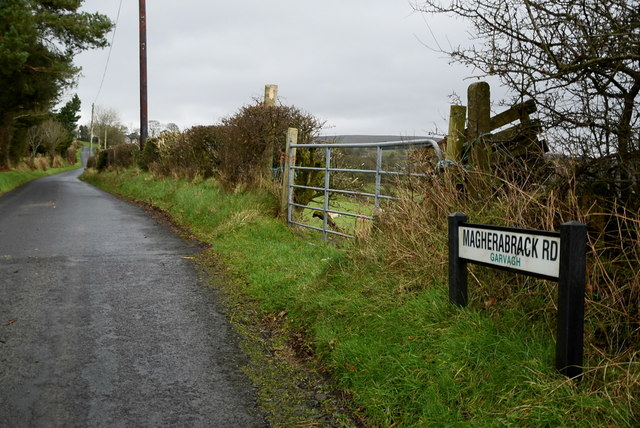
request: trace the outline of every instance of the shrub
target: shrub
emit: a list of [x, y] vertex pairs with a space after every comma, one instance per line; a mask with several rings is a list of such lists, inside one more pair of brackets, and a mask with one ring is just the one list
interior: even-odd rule
[[48, 157], [42, 156], [36, 156], [34, 157], [30, 157], [25, 159], [24, 163], [28, 168], [30, 170], [38, 170], [47, 171], [50, 166]]
[[102, 150], [96, 154], [96, 169], [99, 171], [103, 171], [107, 169], [108, 167], [109, 158], [108, 154], [108, 150]]
[[[324, 124], [314, 117], [292, 106], [269, 107], [261, 105], [243, 107], [235, 116], [223, 119], [221, 125], [213, 126], [197, 126], [182, 132], [164, 132], [158, 139], [148, 139], [138, 162], [140, 168], [161, 176], [191, 179], [198, 177], [207, 178], [216, 175], [225, 188], [235, 188], [239, 185], [258, 186], [271, 181], [283, 163], [287, 129], [293, 127], [299, 129], [299, 142], [304, 143], [312, 142]], [[322, 160], [323, 152], [312, 150], [299, 150], [298, 155], [299, 161], [308, 166], [318, 166]], [[323, 178], [323, 173], [305, 171], [301, 171], [295, 181], [308, 186], [317, 185]], [[298, 192], [295, 199], [300, 203], [307, 203], [315, 194], [311, 192]]]
[[95, 155], [88, 158], [87, 163], [86, 167], [88, 168], [92, 168], [97, 169], [97, 159]]
[[298, 143], [310, 143], [324, 126], [323, 122], [293, 106], [265, 106], [258, 104], [244, 107], [232, 117], [223, 119], [222, 123], [226, 128], [226, 133], [224, 137], [225, 144], [221, 145], [219, 152], [220, 164], [219, 170], [222, 183], [227, 187], [234, 187], [239, 184], [244, 183], [254, 185], [265, 179], [271, 180], [274, 170], [279, 167], [286, 145], [286, 134], [289, 127], [297, 128], [299, 132]]
[[65, 166], [65, 162], [63, 158], [60, 155], [56, 154], [57, 155], [53, 156], [51, 163], [51, 166], [54, 168], [61, 168]]
[[224, 128], [219, 126], [197, 126], [182, 133], [178, 132], [165, 132], [158, 139], [156, 144], [158, 157], [148, 167], [157, 175], [193, 179], [197, 177], [206, 178], [211, 177], [219, 166], [218, 151], [225, 135]]
[[160, 159], [160, 156], [157, 145], [157, 138], [150, 138], [145, 141], [144, 148], [138, 160], [138, 166], [144, 171], [149, 171], [149, 166]]
[[219, 152], [220, 148], [224, 142], [225, 130], [223, 126], [196, 126], [185, 131], [185, 142], [189, 150], [185, 153], [183, 162], [197, 168], [199, 174], [206, 178], [214, 174], [220, 165]]
[[108, 149], [100, 151], [97, 156], [96, 167], [100, 172], [108, 168], [119, 169], [125, 169], [130, 168], [137, 164], [140, 153], [137, 144], [121, 144], [110, 147]]
[[114, 167], [123, 169], [130, 168], [137, 164], [137, 161], [140, 156], [140, 152], [139, 147], [137, 143], [128, 143], [116, 145], [112, 148], [113, 152], [113, 158], [111, 164]]
[[43, 171], [47, 171], [49, 168], [49, 160], [47, 157], [43, 156], [39, 156], [35, 158], [35, 169], [38, 169]]
[[66, 154], [66, 159], [68, 164], [73, 166], [76, 162], [76, 157], [77, 151], [76, 147], [72, 145], [67, 149]]

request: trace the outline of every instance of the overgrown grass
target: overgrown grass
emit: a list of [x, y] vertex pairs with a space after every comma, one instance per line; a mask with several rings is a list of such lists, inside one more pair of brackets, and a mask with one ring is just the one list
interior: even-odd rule
[[[361, 237], [367, 235], [371, 228], [371, 221], [366, 219], [365, 216], [371, 217], [374, 214], [375, 208], [373, 201], [366, 198], [359, 199], [342, 195], [338, 195], [330, 200], [328, 209], [332, 210], [355, 214], [361, 217], [353, 217], [344, 215], [340, 215], [332, 219], [336, 226], [332, 228], [329, 223], [329, 228], [336, 231], [347, 234]], [[304, 209], [299, 212], [295, 213], [295, 218], [303, 224], [321, 228], [323, 227], [323, 221], [321, 217], [313, 217], [314, 211], [309, 209]], [[318, 212], [321, 216], [324, 205], [324, 197], [313, 199], [307, 206], [318, 208]]]
[[[87, 180], [116, 193], [158, 205], [199, 238], [209, 243], [228, 269], [240, 279], [241, 292], [261, 307], [261, 315], [276, 314], [287, 319], [290, 331], [303, 332], [318, 359], [352, 398], [354, 410], [365, 425], [405, 427], [424, 426], [635, 426], [638, 422], [637, 403], [633, 401], [638, 373], [633, 361], [618, 370], [611, 364], [608, 377], [588, 371], [581, 384], [567, 379], [554, 370], [554, 322], [552, 285], [515, 281], [506, 273], [495, 274], [478, 268], [472, 275], [482, 283], [505, 283], [493, 294], [488, 285], [473, 290], [472, 304], [466, 310], [453, 307], [447, 302], [445, 221], [430, 219], [431, 225], [413, 241], [397, 231], [395, 240], [378, 236], [354, 243], [341, 250], [321, 243], [317, 238], [291, 231], [275, 218], [277, 200], [269, 193], [225, 192], [213, 181], [190, 182], [156, 178], [136, 171], [87, 175]], [[515, 300], [499, 293], [525, 286], [527, 297]], [[609, 389], [613, 382], [626, 376], [627, 395]], [[398, 212], [396, 224], [386, 225], [391, 234], [409, 224]], [[497, 211], [485, 210], [483, 218], [504, 215]]]
[[42, 177], [80, 168], [81, 167], [80, 154], [79, 150], [76, 155], [76, 164], [63, 167], [42, 169], [32, 169], [25, 166], [21, 166], [5, 172], [0, 172], [0, 195], [12, 190], [32, 180]]

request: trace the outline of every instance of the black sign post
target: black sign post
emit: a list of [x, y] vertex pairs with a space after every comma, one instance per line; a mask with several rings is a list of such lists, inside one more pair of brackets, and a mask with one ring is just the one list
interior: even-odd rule
[[467, 280], [467, 262], [515, 272], [559, 282], [556, 348], [556, 368], [567, 377], [579, 379], [582, 375], [583, 354], [584, 296], [586, 272], [587, 225], [576, 222], [569, 222], [561, 225], [560, 233], [543, 231], [536, 231], [467, 223], [467, 215], [458, 212], [450, 215], [448, 219], [449, 255], [449, 298], [451, 303], [464, 307], [468, 303]]
[[560, 235], [561, 233], [560, 257], [561, 263], [559, 279], [557, 326], [556, 351], [556, 366], [561, 373], [572, 378], [582, 376], [583, 354], [584, 295], [585, 285], [586, 267], [587, 230], [586, 225], [576, 222], [569, 222], [561, 225]]
[[467, 222], [468, 218], [465, 214], [457, 212], [448, 217], [449, 276], [449, 298], [450, 302], [463, 307], [467, 305], [468, 300], [467, 283], [467, 265], [466, 261], [458, 257], [459, 230], [459, 226]]

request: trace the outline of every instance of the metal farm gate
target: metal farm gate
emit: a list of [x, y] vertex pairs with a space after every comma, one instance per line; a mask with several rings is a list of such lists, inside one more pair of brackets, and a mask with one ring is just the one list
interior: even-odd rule
[[[368, 198], [373, 200], [374, 214], [379, 212], [381, 200], [398, 199], [390, 195], [382, 194], [382, 177], [387, 176], [407, 176], [424, 177], [426, 174], [413, 173], [406, 170], [383, 170], [383, 151], [393, 149], [414, 149], [422, 147], [433, 147], [439, 159], [442, 159], [442, 153], [437, 142], [442, 138], [434, 137], [438, 139], [429, 138], [382, 142], [362, 143], [349, 143], [345, 144], [337, 143], [287, 144], [287, 160], [285, 170], [285, 188], [287, 204], [287, 223], [310, 229], [321, 231], [325, 241], [330, 234], [354, 239], [352, 234], [330, 229], [329, 224], [331, 215], [346, 216], [364, 220], [373, 220], [373, 216], [354, 212], [332, 209], [329, 203], [331, 194], [337, 194]], [[339, 168], [331, 166], [332, 152], [336, 149], [376, 149], [375, 169], [359, 169]], [[374, 175], [375, 191], [371, 193], [359, 191], [352, 189], [331, 189], [331, 175], [338, 172], [343, 173]], [[297, 149], [324, 149], [324, 166], [320, 167], [300, 166], [295, 166], [295, 155]], [[295, 184], [296, 171], [303, 170], [320, 171], [324, 172], [324, 187], [314, 187]], [[325, 196], [321, 207], [298, 204], [294, 200], [294, 189], [307, 189], [320, 192]], [[322, 220], [322, 226], [318, 227], [292, 219], [294, 207], [316, 211]]]

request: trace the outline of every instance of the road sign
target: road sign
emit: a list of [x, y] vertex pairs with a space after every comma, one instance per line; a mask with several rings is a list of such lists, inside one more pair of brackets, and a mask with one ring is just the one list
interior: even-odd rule
[[557, 333], [556, 342], [556, 368], [563, 374], [572, 378], [580, 378], [582, 374], [583, 356], [584, 295], [586, 272], [586, 260], [587, 232], [586, 225], [576, 222], [562, 223], [560, 232], [537, 231], [467, 223], [467, 216], [461, 212], [449, 215], [449, 297], [451, 302], [460, 306], [466, 306], [468, 301], [467, 284], [467, 262], [479, 264], [499, 269], [512, 271], [559, 282], [558, 293]]
[[458, 256], [469, 261], [477, 262], [497, 268], [518, 271], [556, 280], [559, 275], [560, 259], [559, 255], [560, 241], [560, 233], [533, 231], [522, 232], [522, 230], [488, 226], [484, 225], [475, 225], [473, 226], [460, 226], [458, 233]]

